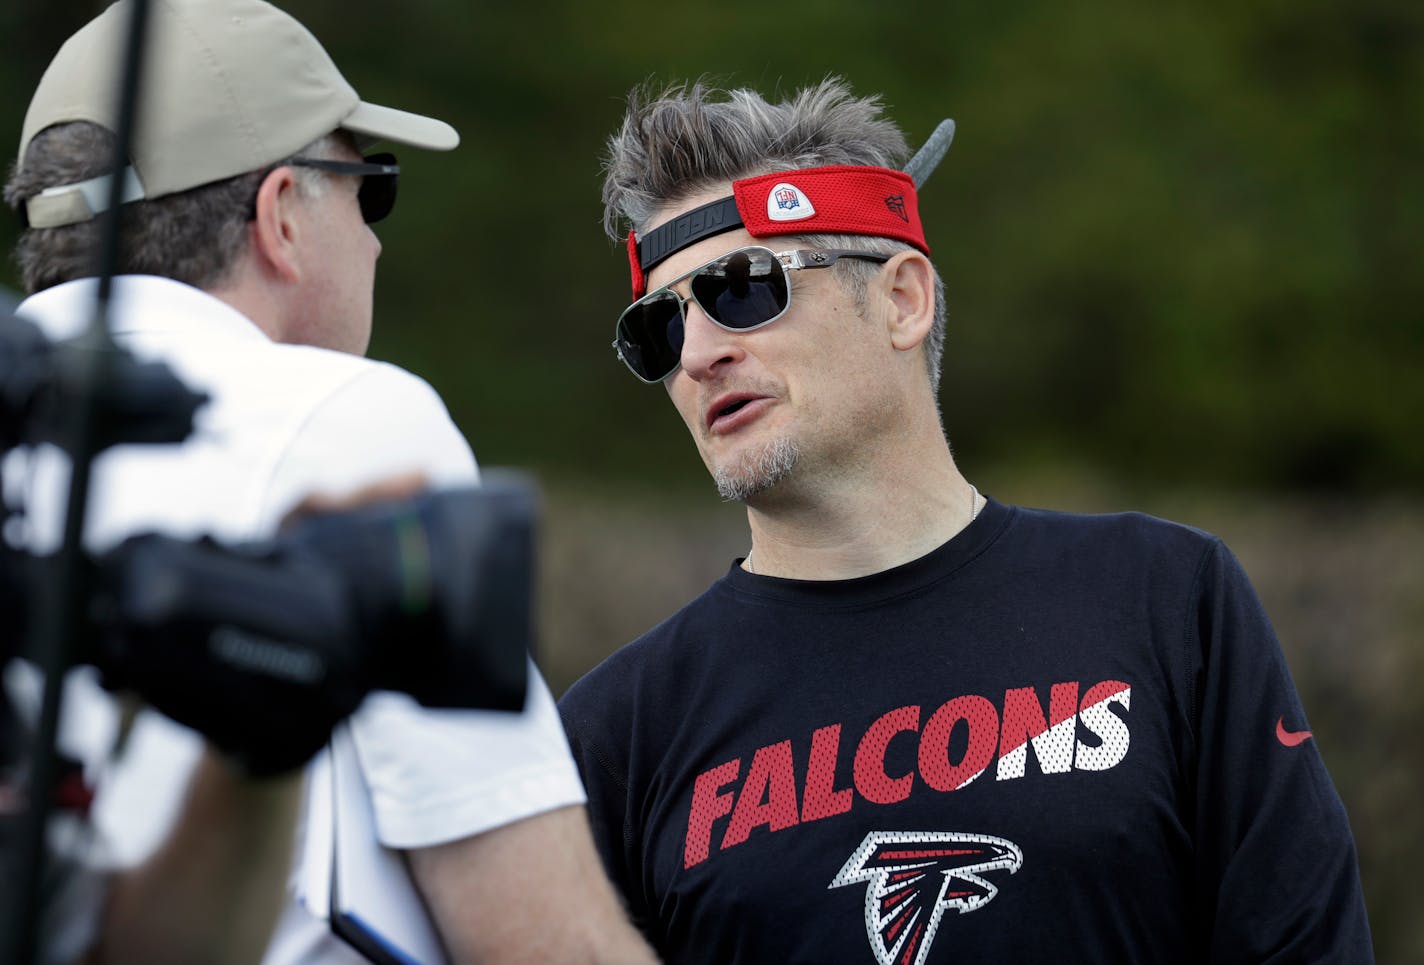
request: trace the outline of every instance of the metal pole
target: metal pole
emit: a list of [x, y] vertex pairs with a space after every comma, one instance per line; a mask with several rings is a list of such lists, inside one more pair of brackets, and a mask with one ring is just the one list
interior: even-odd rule
[[46, 831], [58, 775], [57, 733], [64, 679], [80, 649], [87, 600], [83, 578], [83, 538], [92, 464], [97, 446], [98, 387], [109, 378], [113, 342], [108, 327], [109, 304], [121, 240], [123, 174], [137, 120], [143, 58], [151, 0], [129, 0], [131, 12], [120, 76], [114, 168], [109, 184], [109, 209], [102, 214], [100, 250], [97, 257], [98, 293], [90, 325], [67, 356], [59, 377], [74, 380], [77, 401], [66, 421], [66, 446], [72, 462], [62, 547], [53, 573], [55, 581], [37, 614], [36, 657], [46, 680], [28, 787], [29, 804], [19, 842], [21, 850], [6, 953], [0, 961], [26, 964], [36, 960], [46, 849]]

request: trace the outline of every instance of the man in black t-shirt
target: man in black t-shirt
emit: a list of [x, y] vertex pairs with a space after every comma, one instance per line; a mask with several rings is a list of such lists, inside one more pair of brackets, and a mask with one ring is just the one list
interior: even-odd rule
[[775, 105], [746, 90], [723, 95], [697, 86], [635, 97], [607, 161], [607, 225], [626, 222], [635, 300], [618, 321], [618, 354], [643, 382], [663, 382], [724, 497], [746, 503], [753, 548], [703, 595], [588, 674], [560, 701], [603, 859], [647, 936], [669, 962], [865, 963], [1032, 962], [1368, 962], [1373, 958], [1351, 835], [1267, 618], [1234, 556], [1210, 534], [1138, 514], [1082, 516], [1014, 508], [981, 496], [954, 465], [936, 405], [944, 327], [943, 288], [929, 257], [915, 195], [953, 132], [944, 126], [907, 166], [904, 138], [878, 107], [832, 79]]

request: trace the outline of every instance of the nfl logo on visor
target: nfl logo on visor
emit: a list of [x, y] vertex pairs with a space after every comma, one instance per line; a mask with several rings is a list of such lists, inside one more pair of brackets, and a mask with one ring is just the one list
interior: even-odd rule
[[770, 220], [781, 222], [803, 220], [815, 215], [814, 207], [802, 191], [790, 183], [780, 182], [772, 188], [767, 198], [767, 215]]

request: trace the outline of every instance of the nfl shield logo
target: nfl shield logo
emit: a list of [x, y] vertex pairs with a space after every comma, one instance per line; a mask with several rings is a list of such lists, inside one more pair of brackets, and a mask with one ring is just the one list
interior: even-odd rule
[[799, 188], [788, 182], [779, 182], [772, 187], [766, 198], [767, 217], [773, 221], [798, 221], [813, 217], [816, 213], [813, 203]]

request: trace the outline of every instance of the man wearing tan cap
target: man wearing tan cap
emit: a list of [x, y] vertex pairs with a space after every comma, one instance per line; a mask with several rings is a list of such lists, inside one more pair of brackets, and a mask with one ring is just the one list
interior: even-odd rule
[[[432, 388], [406, 371], [362, 358], [370, 337], [374, 272], [381, 244], [368, 225], [391, 212], [398, 167], [390, 155], [362, 158], [358, 150], [380, 140], [444, 151], [455, 147], [459, 136], [444, 122], [362, 102], [313, 36], [290, 16], [259, 0], [155, 0], [138, 128], [125, 171], [125, 233], [111, 311], [115, 339], [141, 357], [162, 359], [212, 399], [183, 447], [115, 447], [96, 462], [87, 543], [101, 550], [139, 528], [236, 540], [265, 535], [309, 492], [345, 493], [399, 473], [418, 472], [434, 485], [467, 484], [478, 477], [474, 457]], [[548, 690], [533, 671], [524, 714], [425, 711], [399, 694], [373, 694], [340, 735], [362, 777], [364, 801], [381, 844], [402, 852], [450, 959], [488, 961], [651, 960], [602, 876], [583, 813], [584, 796]], [[256, 960], [281, 897], [263, 904], [262, 892], [286, 877], [297, 788], [293, 778], [259, 782], [233, 776], [194, 733], [148, 711], [127, 727], [123, 756], [110, 760], [120, 718], [108, 695], [83, 681], [66, 706], [84, 726], [61, 732], [64, 749], [100, 773], [91, 817], [103, 850], [92, 862], [120, 870], [97, 941], [138, 961]], [[18, 310], [56, 338], [74, 334], [88, 321], [95, 294], [92, 263], [108, 189], [118, 53], [129, 16], [121, 1], [70, 38], [53, 60], [30, 104], [5, 199], [27, 222], [16, 252], [29, 297]], [[294, 888], [266, 961], [359, 961], [328, 927], [314, 881], [331, 868], [330, 843], [312, 833], [297, 842]], [[28, 461], [30, 546], [43, 551], [58, 541], [63, 456], [39, 450]], [[49, 926], [73, 941], [55, 956], [85, 951], [97, 903]], [[307, 783], [308, 830], [332, 785], [325, 755]]]

